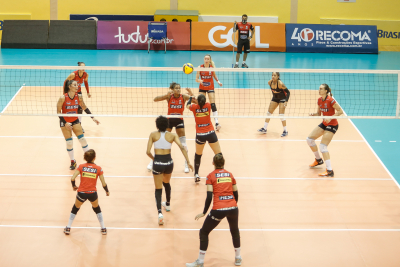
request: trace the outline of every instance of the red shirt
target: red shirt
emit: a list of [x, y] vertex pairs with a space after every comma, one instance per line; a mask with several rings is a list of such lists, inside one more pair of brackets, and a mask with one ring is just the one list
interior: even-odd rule
[[103, 171], [101, 167], [93, 163], [84, 163], [86, 164], [82, 164], [76, 169], [80, 171], [81, 179], [79, 187], [77, 191], [80, 192], [93, 192], [97, 191], [96, 186], [98, 177], [103, 174]]
[[[318, 105], [321, 111], [322, 116], [331, 116], [335, 114], [335, 110], [333, 107], [334, 103], [335, 105], [336, 103], [335, 99], [328, 95], [325, 100], [324, 102], [322, 97], [321, 96], [318, 100]], [[337, 119], [333, 119], [328, 123], [327, 124], [324, 120], [323, 123], [326, 126], [330, 125], [333, 126], [339, 125]]]
[[[214, 81], [213, 79], [214, 71], [200, 71], [200, 78], [203, 82], [203, 84], [200, 84], [199, 89], [204, 90], [214, 90]], [[205, 68], [204, 64], [199, 67], [204, 68]], [[212, 68], [211, 64], [208, 68]]]
[[85, 72], [84, 71], [82, 77], [79, 76], [79, 72], [78, 70], [73, 72], [74, 74], [75, 72], [75, 76], [73, 80], [76, 81], [77, 81], [78, 85], [78, 93], [82, 92], [81, 91], [81, 86], [84, 82], [87, 77], [87, 73]]
[[[70, 98], [67, 92], [65, 95], [64, 93], [65, 98], [64, 102], [62, 106], [62, 113], [65, 114], [77, 114], [78, 112], [79, 102], [79, 98], [77, 92], [72, 100], [71, 98]], [[78, 117], [64, 117], [65, 121], [68, 122], [72, 122], [78, 119]]]
[[236, 185], [236, 181], [232, 174], [224, 169], [216, 169], [208, 175], [206, 181], [206, 185], [213, 185], [213, 193], [214, 197], [213, 202], [213, 210], [232, 207], [237, 207], [237, 203], [234, 197], [233, 192], [233, 185]]
[[195, 117], [196, 127], [196, 133], [206, 133], [214, 130], [210, 117], [211, 107], [210, 103], [206, 102], [202, 109], [199, 108], [201, 107], [197, 104], [192, 104], [190, 105], [190, 109], [193, 113]]
[[177, 99], [173, 94], [170, 98], [168, 102], [168, 115], [183, 115], [184, 109], [184, 101], [185, 103], [182, 93]]
[[236, 25], [236, 29], [239, 30], [239, 39], [247, 39], [249, 36], [249, 32], [254, 29], [251, 23], [249, 23], [243, 24], [242, 22], [238, 22]]

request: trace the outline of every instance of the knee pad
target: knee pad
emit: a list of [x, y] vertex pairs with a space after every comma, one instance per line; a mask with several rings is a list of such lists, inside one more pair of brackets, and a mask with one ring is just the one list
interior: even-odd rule
[[181, 143], [184, 147], [187, 147], [186, 142], [186, 136], [183, 136], [179, 137], [179, 139]]
[[273, 114], [269, 112], [268, 111], [266, 115], [269, 116], [271, 116]]
[[101, 211], [100, 206], [95, 207], [97, 208], [92, 207], [92, 208], [96, 214], [101, 213]]
[[79, 210], [80, 209], [76, 207], [74, 203], [73, 209], [72, 207], [71, 213], [72, 213], [76, 215]]
[[[285, 115], [283, 114], [279, 114], [279, 116], [283, 117]], [[284, 120], [285, 122], [285, 118], [281, 118], [282, 123]]]
[[87, 148], [88, 146], [87, 142], [83, 134], [81, 135], [80, 136], [79, 134], [78, 139], [82, 147], [83, 148]]
[[231, 230], [232, 239], [240, 239], [240, 234], [239, 229], [234, 229], [236, 230]]
[[211, 103], [211, 107], [213, 112], [217, 111], [217, 109], [215, 103]]
[[199, 237], [201, 242], [205, 242], [208, 241], [208, 234], [210, 234], [202, 229], [204, 228], [201, 228], [199, 232]]
[[66, 139], [67, 150], [70, 151], [74, 150], [73, 149], [73, 142], [72, 138], [68, 138], [70, 139]]
[[308, 137], [306, 140], [309, 146], [312, 147], [316, 146], [315, 140]]
[[320, 146], [320, 151], [321, 153], [325, 153], [328, 152], [327, 145], [321, 143]]

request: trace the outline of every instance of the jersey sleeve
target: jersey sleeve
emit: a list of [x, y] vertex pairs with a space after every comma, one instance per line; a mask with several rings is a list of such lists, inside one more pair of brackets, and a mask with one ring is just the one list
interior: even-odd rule
[[77, 170], [82, 174], [82, 168], [83, 168], [82, 164], [78, 166]]
[[331, 98], [330, 103], [333, 108], [333, 104], [334, 106], [336, 104], [336, 100], [333, 98]]
[[98, 175], [101, 176], [99, 175], [103, 175], [103, 173], [104, 173], [102, 168], [99, 168], [100, 170]]
[[189, 106], [189, 110], [193, 112], [195, 109], [194, 108], [194, 104], [192, 104]]
[[230, 174], [232, 181], [232, 185], [236, 185], [236, 179], [234, 177], [232, 173], [230, 173]]
[[206, 178], [206, 185], [212, 185], [212, 174], [210, 173]]

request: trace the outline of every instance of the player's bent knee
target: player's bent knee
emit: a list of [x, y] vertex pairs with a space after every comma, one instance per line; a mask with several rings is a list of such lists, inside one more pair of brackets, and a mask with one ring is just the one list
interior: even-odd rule
[[92, 208], [96, 214], [101, 213], [101, 211], [100, 206], [95, 207], [97, 208], [92, 207]]
[[316, 146], [315, 140], [308, 137], [306, 140], [309, 146], [312, 147]]
[[[283, 122], [287, 119], [284, 118], [279, 119]], [[285, 115], [283, 114], [279, 114], [279, 116], [283, 117]]]
[[321, 153], [327, 153], [328, 151], [327, 145], [321, 143], [320, 145], [320, 149]]
[[66, 139], [67, 150], [70, 151], [73, 149], [73, 142], [72, 138], [67, 138], [69, 139]]
[[211, 107], [213, 112], [216, 112], [217, 111], [216, 104], [215, 103], [211, 103]]
[[204, 230], [203, 229], [202, 227], [199, 232], [199, 237], [201, 242], [209, 241], [208, 240], [208, 235], [209, 233]]
[[232, 239], [240, 239], [240, 234], [239, 229], [234, 229], [236, 230], [231, 230]]

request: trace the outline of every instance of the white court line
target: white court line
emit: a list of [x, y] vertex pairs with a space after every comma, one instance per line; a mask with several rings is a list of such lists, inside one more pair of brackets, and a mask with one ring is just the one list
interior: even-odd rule
[[[305, 139], [297, 139], [299, 140], [293, 139], [217, 139], [220, 141], [258, 141], [279, 142], [306, 142]], [[148, 140], [148, 137], [144, 138], [136, 137], [95, 137], [85, 136], [86, 139], [104, 139], [125, 140]], [[59, 136], [0, 136], [0, 138], [37, 138], [62, 139], [65, 137]], [[356, 143], [360, 142], [361, 143], [366, 141], [362, 140], [332, 140], [332, 142], [356, 142]], [[189, 138], [185, 140], [189, 140], [193, 141], [196, 139], [191, 139]], [[317, 140], [315, 141], [319, 141], [321, 140]]]
[[[400, 232], [400, 229], [240, 229], [241, 232], [300, 232]], [[193, 229], [171, 228], [166, 228], [162, 227], [156, 228], [140, 228], [118, 227], [107, 227], [108, 230], [112, 229], [113, 230], [135, 230], [158, 231], [199, 231], [199, 229]], [[0, 227], [7, 228], [34, 228], [57, 229], [62, 229], [66, 226], [40, 226], [18, 225], [0, 225]], [[70, 227], [73, 229], [101, 229], [98, 227]], [[215, 229], [212, 231], [230, 231], [230, 229]]]
[[24, 83], [19, 89], [17, 92], [8, 103], [5, 108], [1, 111], [1, 113], [5, 113], [4, 112], [15, 98], [21, 90], [25, 85]]
[[[235, 179], [244, 180], [314, 180], [321, 181], [326, 180], [339, 181], [337, 180], [344, 181], [391, 181], [391, 178], [316, 178], [318, 177], [312, 178], [291, 178], [263, 177], [235, 177]], [[71, 175], [41, 174], [0, 174], [0, 176], [14, 176], [35, 177], [71, 177]], [[153, 176], [122, 176], [110, 175], [106, 175], [106, 177], [113, 178], [142, 178], [153, 179]], [[192, 177], [182, 176], [180, 177], [170, 177], [176, 179], [195, 179]], [[206, 177], [201, 177], [204, 178]]]

